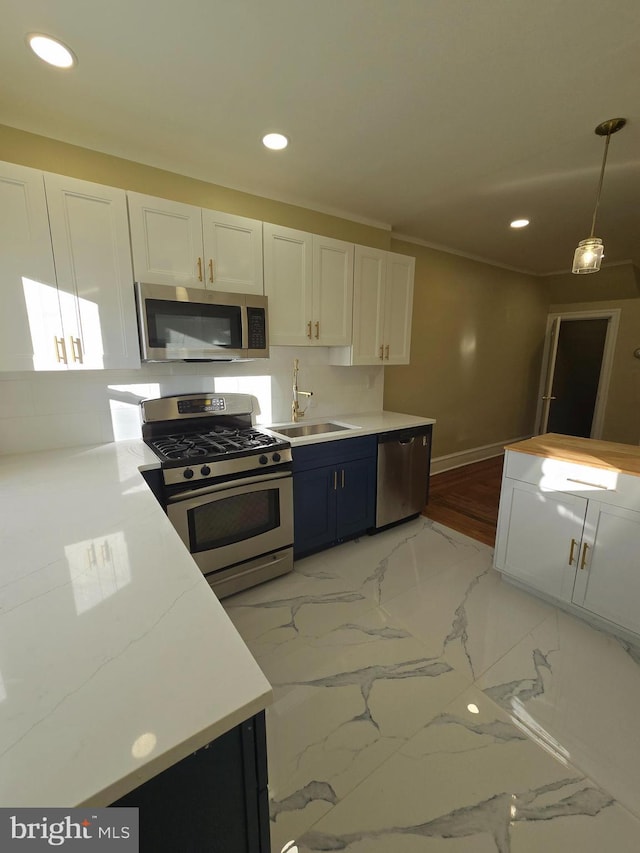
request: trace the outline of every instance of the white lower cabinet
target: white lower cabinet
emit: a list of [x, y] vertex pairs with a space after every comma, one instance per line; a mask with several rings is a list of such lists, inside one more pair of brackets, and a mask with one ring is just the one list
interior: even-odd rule
[[495, 563], [497, 568], [545, 594], [564, 601], [571, 601], [575, 577], [575, 562], [579, 549], [572, 542], [580, 543], [587, 503], [584, 498], [555, 492], [545, 492], [531, 484], [505, 478], [502, 485], [498, 536], [496, 540]]
[[574, 603], [593, 613], [640, 635], [640, 512], [592, 500], [588, 504], [579, 567], [577, 571], [573, 599]]
[[45, 370], [135, 367], [140, 366], [125, 193], [120, 190], [2, 162], [0, 169], [0, 277], [2, 284], [2, 310], [0, 314], [0, 370]]
[[[631, 507], [640, 506], [640, 478], [627, 475], [618, 475], [620, 488], [598, 487], [605, 478], [602, 469], [593, 469], [590, 477], [583, 466], [575, 479], [565, 478], [567, 492], [556, 491], [549, 485], [555, 478], [542, 476], [539, 482], [526, 482], [508, 477], [510, 454], [507, 450], [500, 502], [494, 562], [496, 569], [549, 598], [565, 603], [577, 612], [585, 611], [640, 636], [640, 511]], [[518, 460], [518, 467], [524, 471], [528, 467]]]

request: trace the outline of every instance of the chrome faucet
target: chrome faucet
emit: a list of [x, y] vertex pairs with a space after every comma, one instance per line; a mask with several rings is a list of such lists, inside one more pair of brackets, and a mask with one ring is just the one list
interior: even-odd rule
[[293, 379], [292, 420], [294, 423], [303, 417], [306, 410], [300, 410], [299, 405], [299, 395], [309, 397], [313, 396], [313, 392], [299, 390], [298, 385], [299, 360], [294, 358]]

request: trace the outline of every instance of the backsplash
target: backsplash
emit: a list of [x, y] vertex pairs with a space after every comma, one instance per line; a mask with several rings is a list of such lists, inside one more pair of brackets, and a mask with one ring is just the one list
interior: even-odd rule
[[251, 393], [258, 398], [261, 410], [255, 421], [264, 424], [290, 421], [293, 359], [299, 358], [299, 388], [313, 392], [313, 398], [301, 398], [301, 405], [309, 404], [306, 417], [336, 417], [343, 414], [379, 411], [383, 408], [384, 367], [340, 367], [328, 365], [328, 348], [271, 347], [270, 359], [236, 363], [166, 364], [148, 364], [137, 370], [74, 372], [0, 373], [0, 453], [17, 453], [72, 446], [106, 443], [140, 436], [140, 416], [138, 403], [141, 399], [179, 393], [206, 391]]

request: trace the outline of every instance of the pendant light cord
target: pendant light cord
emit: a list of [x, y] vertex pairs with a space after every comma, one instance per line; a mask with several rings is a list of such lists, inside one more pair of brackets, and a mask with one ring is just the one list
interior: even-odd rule
[[611, 133], [607, 133], [603, 158], [598, 187], [595, 207], [593, 215], [590, 237], [594, 237], [596, 219], [603, 183], [606, 162]]

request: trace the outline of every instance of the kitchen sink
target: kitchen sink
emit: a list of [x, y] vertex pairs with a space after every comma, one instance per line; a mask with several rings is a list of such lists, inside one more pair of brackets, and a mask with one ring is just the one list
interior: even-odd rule
[[354, 429], [351, 426], [338, 424], [330, 422], [325, 423], [305, 424], [299, 424], [288, 427], [275, 427], [271, 430], [287, 437], [300, 437], [328, 433], [344, 430]]

